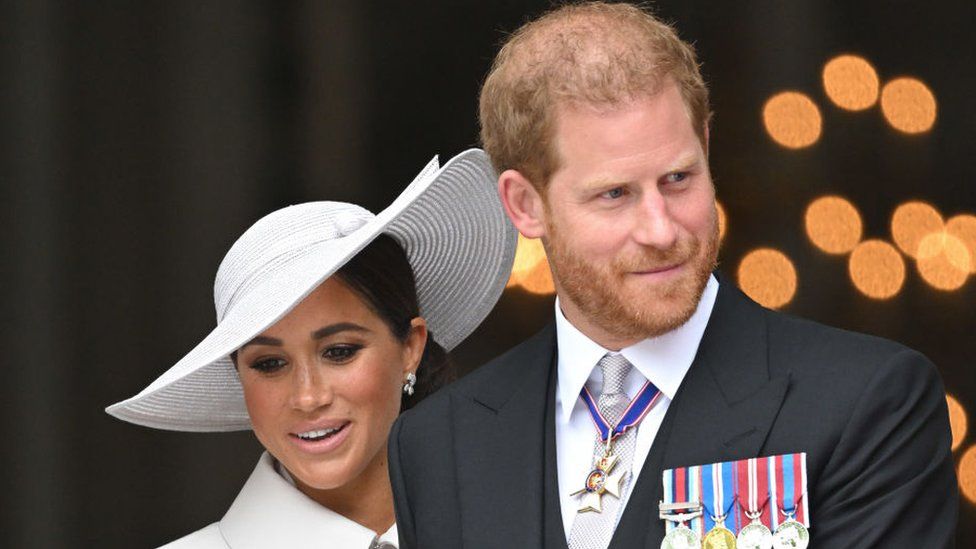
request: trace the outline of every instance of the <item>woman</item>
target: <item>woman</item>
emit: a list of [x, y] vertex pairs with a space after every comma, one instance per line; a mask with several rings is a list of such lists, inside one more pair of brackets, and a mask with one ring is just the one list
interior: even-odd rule
[[459, 343], [484, 319], [500, 295], [510, 271], [516, 240], [495, 195], [493, 171], [483, 151], [470, 149], [439, 169], [435, 158], [389, 207], [376, 216], [355, 205], [320, 201], [285, 208], [260, 219], [237, 240], [220, 265], [214, 286], [218, 326], [193, 350], [138, 395], [108, 408], [108, 413], [127, 421], [156, 428], [191, 431], [225, 431], [251, 428], [266, 450], [244, 487], [222, 520], [173, 543], [171, 547], [325, 547], [346, 548], [395, 547], [397, 538], [386, 458], [387, 435], [398, 413], [451, 377], [444, 352]]

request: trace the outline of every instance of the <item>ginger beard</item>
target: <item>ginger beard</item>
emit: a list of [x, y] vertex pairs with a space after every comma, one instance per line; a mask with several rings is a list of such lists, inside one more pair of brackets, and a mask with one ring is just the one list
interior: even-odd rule
[[[609, 263], [595, 263], [580, 255], [561, 234], [556, 224], [549, 219], [543, 241], [553, 277], [564, 298], [570, 299], [588, 320], [607, 333], [624, 340], [639, 340], [661, 335], [680, 327], [694, 314], [710, 275], [717, 265], [719, 235], [716, 211], [712, 234], [704, 241], [691, 233], [677, 241], [674, 247], [664, 251], [646, 247], [640, 255], [617, 256]], [[630, 273], [650, 270], [682, 262], [684, 270], [678, 277], [662, 283], [640, 284], [638, 280], [628, 280]]]

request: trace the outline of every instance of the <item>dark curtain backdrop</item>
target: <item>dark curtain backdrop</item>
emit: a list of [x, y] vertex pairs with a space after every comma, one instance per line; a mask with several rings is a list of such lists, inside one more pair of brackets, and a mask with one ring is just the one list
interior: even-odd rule
[[[247, 476], [261, 450], [250, 433], [192, 434], [155, 431], [119, 422], [104, 414], [103, 407], [137, 392], [189, 350], [213, 326], [212, 283], [217, 265], [234, 239], [259, 216], [287, 204], [318, 199], [353, 200], [377, 212], [389, 202], [435, 152], [445, 158], [477, 143], [476, 103], [479, 85], [503, 35], [548, 6], [544, 1], [74, 2], [30, 0], [0, 6], [0, 181], [2, 192], [2, 332], [0, 545], [4, 547], [149, 547], [168, 541], [220, 518]], [[930, 201], [947, 214], [976, 211], [974, 154], [976, 65], [975, 3], [966, 1], [661, 1], [655, 8], [697, 46], [713, 97], [712, 168], [730, 222], [721, 257], [728, 273], [752, 247], [771, 246], [788, 252], [799, 272], [799, 291], [785, 311], [902, 341], [927, 353], [939, 366], [948, 388], [968, 408], [976, 410], [975, 281], [952, 293], [933, 291], [910, 268], [904, 291], [885, 303], [866, 299], [851, 287], [844, 261], [820, 253], [807, 242], [801, 223], [807, 202], [825, 193], [846, 195], [864, 214], [866, 237], [890, 238], [888, 223], [893, 207], [912, 197]], [[818, 80], [824, 61], [846, 51], [870, 58], [884, 79], [908, 73], [927, 82], [939, 101], [939, 118], [930, 134], [909, 138], [890, 131], [877, 109], [856, 116], [831, 107]], [[551, 314], [551, 298], [508, 291], [490, 318], [454, 355], [467, 371], [541, 327]], [[818, 145], [788, 153], [767, 138], [759, 115], [765, 99], [781, 89], [800, 89], [816, 100], [824, 114], [824, 135]], [[976, 508], [963, 500], [960, 539], [976, 536]]]

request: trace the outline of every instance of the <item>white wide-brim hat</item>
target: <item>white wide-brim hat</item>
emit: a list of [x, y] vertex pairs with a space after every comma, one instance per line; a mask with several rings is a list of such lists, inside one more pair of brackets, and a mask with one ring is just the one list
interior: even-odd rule
[[234, 243], [218, 269], [215, 284], [216, 327], [198, 345], [139, 394], [105, 409], [109, 414], [126, 421], [155, 428], [185, 431], [229, 431], [251, 429], [238, 376], [229, 355], [278, 321], [380, 234], [389, 234], [403, 246], [415, 275], [420, 311], [437, 341], [448, 351], [468, 336], [492, 309], [504, 289], [514, 258], [517, 234], [504, 213], [496, 191], [496, 175], [485, 153], [477, 148], [463, 152], [439, 168], [436, 156], [392, 204], [377, 215], [355, 205], [338, 202], [313, 202], [286, 207], [261, 218]]

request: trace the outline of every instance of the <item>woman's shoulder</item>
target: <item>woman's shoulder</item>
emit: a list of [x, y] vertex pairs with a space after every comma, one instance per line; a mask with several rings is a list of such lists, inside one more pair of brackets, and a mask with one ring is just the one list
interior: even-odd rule
[[219, 529], [219, 523], [215, 522], [197, 531], [178, 539], [163, 546], [159, 549], [225, 549], [229, 547], [225, 541]]

